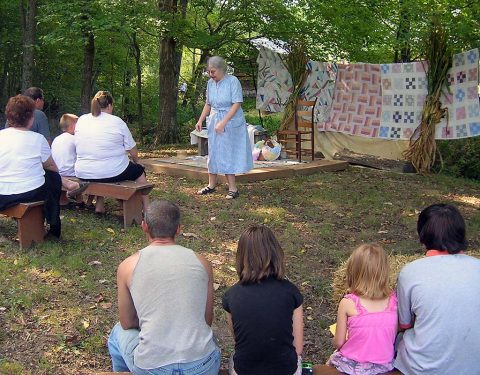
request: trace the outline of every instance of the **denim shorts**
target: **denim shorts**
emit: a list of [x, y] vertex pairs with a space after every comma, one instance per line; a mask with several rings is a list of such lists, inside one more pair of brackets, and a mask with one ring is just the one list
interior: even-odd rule
[[134, 365], [134, 351], [138, 344], [139, 340], [138, 335], [140, 330], [134, 329], [124, 330], [118, 322], [112, 330], [108, 340], [108, 348], [111, 356], [113, 372], [131, 372], [136, 375], [217, 375], [220, 369], [221, 355], [220, 350], [218, 347], [211, 353], [205, 357], [198, 360], [186, 363], [175, 363], [152, 369], [142, 369]]

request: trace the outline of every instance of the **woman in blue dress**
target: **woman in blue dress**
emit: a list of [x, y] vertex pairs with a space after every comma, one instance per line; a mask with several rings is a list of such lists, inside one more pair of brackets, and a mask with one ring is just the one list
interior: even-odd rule
[[207, 67], [210, 78], [207, 85], [207, 100], [196, 126], [197, 131], [201, 131], [203, 121], [207, 118], [208, 142], [208, 165], [209, 181], [207, 186], [197, 192], [202, 195], [215, 192], [218, 174], [226, 174], [229, 189], [226, 199], [238, 198], [239, 194], [235, 181], [235, 175], [248, 172], [253, 168], [253, 162], [250, 142], [248, 138], [246, 123], [241, 106], [243, 99], [242, 90], [239, 80], [234, 76], [226, 74], [226, 64], [223, 58], [215, 56], [209, 59]]

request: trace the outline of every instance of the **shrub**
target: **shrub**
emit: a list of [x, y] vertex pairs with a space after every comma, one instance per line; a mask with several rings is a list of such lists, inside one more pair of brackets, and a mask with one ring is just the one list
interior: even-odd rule
[[435, 171], [450, 175], [472, 179], [480, 180], [480, 136], [471, 138], [443, 141], [437, 141], [437, 146], [443, 160], [443, 169], [441, 168], [441, 164], [438, 157], [434, 169]]

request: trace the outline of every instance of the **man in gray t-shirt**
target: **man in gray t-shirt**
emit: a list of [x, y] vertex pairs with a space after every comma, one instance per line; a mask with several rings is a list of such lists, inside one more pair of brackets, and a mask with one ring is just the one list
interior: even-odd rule
[[[50, 133], [50, 129], [47, 117], [43, 111], [44, 103], [44, 97], [43, 90], [37, 87], [31, 87], [24, 91], [23, 95], [30, 97], [35, 102], [34, 121], [32, 126], [30, 130], [43, 135], [47, 140], [50, 146], [52, 142]], [[8, 127], [8, 124], [5, 124], [5, 127]]]
[[399, 342], [394, 366], [406, 375], [471, 374], [480, 374], [480, 325], [477, 321], [480, 311], [480, 260], [462, 253], [466, 248], [464, 221], [457, 209], [449, 205], [433, 205], [422, 211], [419, 218], [418, 229], [420, 240], [427, 248], [426, 257], [407, 264], [400, 272], [397, 285], [399, 324], [405, 331]]

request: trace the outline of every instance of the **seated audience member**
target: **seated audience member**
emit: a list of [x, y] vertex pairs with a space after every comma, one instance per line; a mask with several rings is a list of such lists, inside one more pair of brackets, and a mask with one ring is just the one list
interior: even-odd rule
[[117, 276], [118, 305], [120, 320], [113, 329], [107, 341], [114, 372], [130, 371], [136, 374], [166, 374], [217, 375], [220, 367], [220, 351], [214, 342], [211, 326], [213, 318], [213, 272], [210, 264], [205, 257], [175, 243], [175, 237], [180, 233], [180, 209], [174, 204], [167, 201], [154, 201], [147, 208], [142, 228], [146, 234], [149, 245], [123, 261], [118, 267]]
[[389, 284], [389, 265], [387, 256], [384, 250], [379, 244], [363, 244], [353, 251], [347, 262], [346, 277], [348, 288], [348, 292], [340, 302], [338, 307], [336, 329], [333, 344], [337, 350], [330, 357], [328, 364], [337, 368], [340, 373], [349, 375], [362, 374], [374, 375], [386, 373], [393, 370], [394, 344], [397, 332], [398, 317], [397, 312], [397, 299]]
[[49, 228], [48, 234], [58, 238], [61, 234], [61, 227], [59, 203], [61, 188], [61, 178], [52, 157], [50, 148], [45, 137], [30, 130], [34, 120], [35, 102], [25, 95], [18, 95], [9, 99], [6, 108], [6, 115], [9, 128], [0, 131], [0, 210], [13, 206], [19, 203], [38, 201], [44, 200], [45, 215]]
[[480, 308], [480, 260], [463, 253], [467, 247], [464, 219], [456, 207], [445, 204], [435, 204], [424, 209], [419, 215], [417, 229], [420, 241], [426, 247], [426, 257], [407, 264], [400, 272], [397, 285], [398, 307], [400, 328], [404, 330], [402, 337], [399, 341], [397, 354], [394, 365], [405, 375], [424, 374], [478, 374], [480, 370], [480, 325], [476, 322]]
[[31, 130], [44, 136], [49, 144], [50, 145], [52, 141], [50, 133], [50, 128], [47, 117], [43, 111], [44, 105], [45, 103], [43, 90], [37, 87], [30, 87], [24, 91], [23, 95], [30, 97], [35, 103], [34, 120]]
[[53, 140], [51, 147], [52, 151], [52, 156], [59, 170], [59, 175], [66, 177], [75, 177], [75, 171], [76, 151], [74, 141], [74, 136], [75, 128], [78, 117], [72, 114], [64, 114], [60, 119], [59, 126], [63, 133], [59, 135]]
[[[81, 116], [77, 121], [74, 138], [77, 155], [77, 160], [75, 164], [75, 175], [83, 180], [97, 182], [115, 182], [130, 180], [142, 183], [147, 182], [143, 165], [138, 164], [138, 153], [136, 144], [125, 122], [120, 118], [113, 115], [113, 98], [108, 91], [99, 91], [91, 101], [91, 113]], [[104, 197], [97, 197], [96, 204], [96, 213], [105, 213]], [[142, 195], [144, 210], [148, 207], [148, 195]]]
[[78, 117], [72, 114], [64, 114], [61, 118], [59, 123], [62, 133], [54, 139], [51, 146], [52, 156], [59, 170], [59, 173], [62, 177], [62, 185], [67, 191], [67, 197], [73, 199], [77, 196], [77, 201], [81, 202], [81, 193], [88, 187], [88, 183], [83, 182], [79, 183], [75, 181], [72, 181], [66, 177], [75, 177], [75, 172], [74, 167], [76, 159], [76, 153], [74, 141], [74, 136], [75, 128]]
[[297, 287], [285, 278], [284, 253], [278, 241], [270, 229], [263, 225], [253, 225], [242, 233], [239, 240], [236, 257], [236, 268], [239, 281], [226, 292], [223, 298], [223, 307], [227, 313], [227, 321], [235, 340], [235, 351], [230, 360], [229, 371], [231, 375], [301, 375], [301, 354], [303, 350], [303, 297]]

